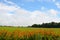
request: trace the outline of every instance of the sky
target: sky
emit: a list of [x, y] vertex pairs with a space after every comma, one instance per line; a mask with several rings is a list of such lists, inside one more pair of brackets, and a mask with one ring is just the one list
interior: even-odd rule
[[26, 26], [34, 24], [39, 24], [53, 22], [60, 22], [60, 0], [0, 0], [0, 25], [14, 26]]

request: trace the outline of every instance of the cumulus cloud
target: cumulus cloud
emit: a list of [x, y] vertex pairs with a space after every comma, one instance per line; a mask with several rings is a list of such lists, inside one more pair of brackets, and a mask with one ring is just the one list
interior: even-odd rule
[[51, 9], [50, 8], [49, 13], [51, 13], [51, 14], [56, 16], [58, 13], [59, 12], [53, 9]]
[[26, 22], [27, 18], [27, 16], [31, 15], [29, 14], [30, 12], [20, 8], [15, 6], [9, 6], [2, 3], [0, 3], [0, 24], [5, 25], [24, 25], [28, 22]]
[[58, 12], [57, 10], [52, 9], [44, 11], [42, 11], [36, 10], [32, 12], [24, 9], [18, 6], [15, 6], [15, 4], [11, 6], [9, 6], [3, 3], [0, 3], [0, 25], [13, 25], [14, 27], [14, 25], [18, 26], [23, 25], [21, 26], [31, 25], [36, 23], [37, 24], [43, 23], [44, 21], [44, 23], [49, 22], [56, 21], [54, 22], [59, 22], [60, 20], [60, 18], [57, 16]]
[[[35, 22], [32, 24], [37, 23], [38, 25], [40, 23], [52, 22], [52, 21], [58, 22], [58, 20], [60, 20], [60, 18], [59, 18], [56, 16], [58, 13], [56, 12], [56, 10], [51, 9], [46, 11], [46, 12], [43, 12], [43, 11], [38, 11], [37, 9], [36, 11], [32, 12], [31, 18], [33, 19], [33, 22]], [[56, 13], [55, 12], [56, 12]], [[54, 14], [55, 13], [55, 14]]]

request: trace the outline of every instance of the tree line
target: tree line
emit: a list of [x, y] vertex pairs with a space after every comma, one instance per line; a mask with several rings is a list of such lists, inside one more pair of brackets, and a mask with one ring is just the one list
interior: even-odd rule
[[28, 26], [30, 27], [41, 28], [60, 28], [60, 21], [59, 23], [53, 22], [49, 22], [51, 23], [47, 23], [37, 24], [33, 24], [32, 26]]

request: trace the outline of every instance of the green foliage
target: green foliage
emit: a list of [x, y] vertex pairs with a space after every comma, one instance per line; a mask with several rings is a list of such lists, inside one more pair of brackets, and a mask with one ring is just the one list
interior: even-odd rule
[[31, 26], [30, 27], [42, 28], [60, 28], [60, 23], [52, 22], [51, 23], [47, 23], [39, 24], [34, 24]]

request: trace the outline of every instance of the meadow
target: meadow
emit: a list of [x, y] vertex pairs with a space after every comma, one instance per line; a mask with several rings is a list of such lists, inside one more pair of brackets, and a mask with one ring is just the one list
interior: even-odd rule
[[35, 28], [23, 27], [0, 27], [0, 40], [60, 40], [60, 28]]

